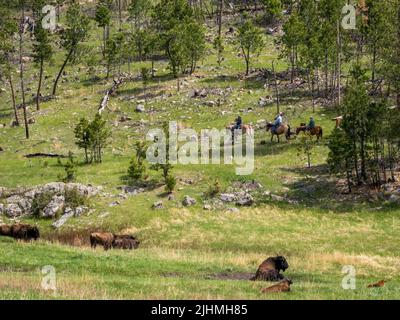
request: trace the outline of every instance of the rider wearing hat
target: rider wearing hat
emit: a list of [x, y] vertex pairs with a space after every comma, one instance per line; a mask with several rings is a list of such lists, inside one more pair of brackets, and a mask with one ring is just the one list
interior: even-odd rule
[[315, 121], [313, 117], [310, 117], [310, 119], [309, 123], [306, 128], [307, 131], [309, 131], [315, 128], [316, 124], [315, 126]]
[[273, 132], [274, 132], [281, 126], [283, 122], [283, 118], [284, 114], [283, 112], [280, 112], [278, 116], [275, 119], [273, 126]]
[[236, 130], [240, 130], [242, 127], [242, 119], [240, 115], [239, 115], [235, 121], [235, 125], [232, 127], [232, 131]]

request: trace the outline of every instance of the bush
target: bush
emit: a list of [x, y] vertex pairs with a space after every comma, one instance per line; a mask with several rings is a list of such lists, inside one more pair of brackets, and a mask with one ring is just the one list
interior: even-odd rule
[[145, 159], [146, 155], [146, 143], [144, 142], [138, 141], [135, 146], [136, 154], [132, 159], [130, 163], [130, 165], [128, 169], [128, 177], [134, 181], [138, 181], [142, 179], [145, 175], [146, 171]]
[[171, 175], [168, 175], [165, 179], [165, 190], [171, 193], [174, 189], [175, 188], [177, 183], [176, 178]]
[[83, 195], [82, 195], [78, 192], [77, 188], [73, 188], [71, 189], [66, 189], [64, 193], [66, 207], [70, 207], [72, 209], [76, 209], [77, 207], [87, 205], [88, 201], [87, 197]]
[[54, 194], [50, 192], [46, 192], [44, 193], [36, 194], [33, 200], [31, 208], [33, 216], [38, 217], [39, 217], [41, 213], [53, 198]]
[[220, 183], [218, 179], [216, 179], [214, 183], [215, 184], [210, 185], [208, 190], [205, 193], [205, 197], [208, 198], [212, 198], [216, 196], [221, 193], [221, 187]]

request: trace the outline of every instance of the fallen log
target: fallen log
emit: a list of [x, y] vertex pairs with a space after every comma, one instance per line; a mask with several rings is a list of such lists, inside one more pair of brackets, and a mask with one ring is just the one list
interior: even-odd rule
[[111, 88], [108, 90], [106, 92], [100, 103], [100, 108], [99, 106], [98, 113], [100, 114], [108, 107], [108, 103], [111, 95], [112, 96], [115, 95], [116, 92], [120, 86], [126, 82], [136, 79], [138, 79], [130, 76], [126, 76], [128, 77], [123, 77], [116, 80], [113, 80], [113, 84]]
[[68, 156], [64, 155], [49, 153], [32, 153], [34, 154], [30, 154], [23, 156], [26, 158], [59, 158], [68, 158]]

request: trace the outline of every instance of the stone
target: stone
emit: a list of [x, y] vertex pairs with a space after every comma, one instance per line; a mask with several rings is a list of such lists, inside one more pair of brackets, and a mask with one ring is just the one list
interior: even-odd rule
[[234, 213], [238, 213], [241, 211], [239, 209], [235, 207], [230, 207], [232, 208], [228, 208], [227, 211], [230, 212]]
[[79, 217], [88, 210], [88, 207], [84, 206], [79, 206], [75, 209], [74, 214], [74, 216], [77, 217]]
[[5, 208], [5, 213], [9, 218], [13, 218], [21, 216], [23, 213], [23, 212], [20, 207], [16, 204], [12, 203], [14, 204], [11, 204], [7, 205], [6, 210]]
[[64, 225], [70, 218], [74, 216], [74, 211], [69, 207], [65, 209], [65, 212], [60, 219], [59, 219], [53, 223], [52, 222], [52, 227], [53, 227], [57, 229]]
[[0, 203], [0, 214], [3, 214], [5, 210], [4, 204]]
[[270, 195], [271, 199], [271, 200], [280, 202], [285, 201], [285, 198], [284, 197], [272, 194]]
[[145, 106], [142, 104], [138, 104], [136, 107], [135, 111], [139, 113], [141, 113], [145, 112]]
[[399, 203], [400, 201], [400, 196], [395, 194], [393, 194], [389, 197], [388, 201], [391, 203]]
[[153, 202], [152, 208], [155, 209], [162, 209], [164, 208], [163, 203], [162, 201], [158, 201], [154, 203]]
[[237, 195], [237, 197], [236, 204], [240, 206], [251, 206], [254, 202], [254, 200], [252, 196], [248, 193], [241, 193]]
[[233, 202], [237, 199], [236, 198], [235, 194], [221, 194], [220, 196], [220, 200], [224, 202]]
[[120, 202], [119, 201], [116, 201], [112, 202], [110, 205], [109, 203], [109, 207], [114, 207], [120, 205]]
[[207, 204], [203, 206], [203, 210], [210, 211], [212, 210], [212, 206], [208, 204]]
[[65, 200], [64, 196], [58, 196], [56, 194], [45, 208], [41, 214], [42, 218], [53, 218], [64, 209], [65, 204]]
[[195, 205], [197, 203], [196, 200], [187, 195], [186, 195], [183, 200], [182, 202], [183, 206], [185, 206], [186, 207]]
[[19, 195], [14, 195], [6, 199], [7, 204], [15, 204], [20, 207], [23, 212], [28, 213], [29, 213], [31, 208], [32, 202], [27, 199]]

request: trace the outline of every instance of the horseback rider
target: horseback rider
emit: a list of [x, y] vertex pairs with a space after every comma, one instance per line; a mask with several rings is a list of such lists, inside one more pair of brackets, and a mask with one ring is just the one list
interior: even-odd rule
[[283, 123], [283, 119], [284, 113], [282, 112], [280, 112], [278, 116], [275, 119], [274, 124], [273, 122], [272, 132], [276, 132], [276, 131]]
[[310, 131], [314, 129], [315, 129], [316, 126], [315, 121], [313, 117], [310, 117], [310, 119], [309, 123], [306, 127], [306, 131]]

